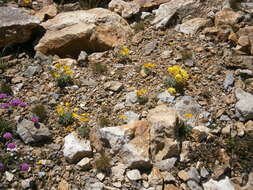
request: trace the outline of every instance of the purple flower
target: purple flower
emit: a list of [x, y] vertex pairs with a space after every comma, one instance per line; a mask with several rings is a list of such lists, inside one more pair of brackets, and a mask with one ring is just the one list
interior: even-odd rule
[[27, 105], [27, 103], [23, 102], [22, 102], [18, 105], [21, 107], [26, 107]]
[[31, 119], [32, 122], [37, 123], [39, 122], [39, 118], [37, 116], [33, 116]]
[[0, 99], [4, 99], [8, 97], [8, 95], [4, 93], [0, 93]]
[[0, 162], [0, 170], [3, 170], [4, 168], [4, 164]]
[[14, 143], [8, 143], [7, 146], [8, 149], [15, 149], [16, 148], [16, 144]]
[[2, 103], [2, 108], [7, 109], [11, 106], [9, 105], [11, 104], [5, 103], [3, 105]]
[[12, 134], [10, 132], [6, 132], [5, 134], [4, 132], [3, 139], [4, 137], [7, 141], [8, 140], [12, 139]]
[[29, 165], [27, 163], [23, 163], [22, 165], [21, 163], [20, 170], [23, 171], [28, 171], [29, 169]]
[[13, 106], [17, 106], [23, 102], [19, 99], [12, 99], [9, 103]]

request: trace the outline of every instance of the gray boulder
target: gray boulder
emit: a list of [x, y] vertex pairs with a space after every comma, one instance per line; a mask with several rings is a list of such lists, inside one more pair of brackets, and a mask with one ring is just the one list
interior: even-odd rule
[[35, 28], [39, 27], [40, 21], [37, 17], [31, 16], [19, 9], [10, 7], [0, 7], [0, 48], [19, 43], [22, 43], [27, 41], [31, 39], [33, 33]]
[[51, 134], [49, 130], [44, 124], [41, 123], [40, 122], [38, 127], [35, 127], [34, 123], [33, 122], [26, 119], [25, 119], [18, 123], [17, 128], [17, 132], [21, 139], [26, 143], [33, 143], [45, 141], [50, 139], [51, 138]]

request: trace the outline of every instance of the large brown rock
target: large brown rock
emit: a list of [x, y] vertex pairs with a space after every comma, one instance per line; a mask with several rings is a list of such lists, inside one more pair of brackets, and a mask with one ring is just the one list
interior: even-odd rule
[[242, 28], [236, 33], [238, 37], [237, 46], [236, 48], [246, 53], [253, 55], [253, 26], [247, 26], [243, 28]]
[[117, 14], [110, 11], [106, 9], [100, 8], [95, 8], [95, 9], [75, 11], [71, 12], [67, 12], [61, 13], [41, 25], [47, 30], [45, 34], [39, 42], [35, 49], [35, 50], [45, 54], [57, 54], [60, 56], [64, 57], [68, 55], [77, 56], [79, 55], [80, 51], [104, 51], [114, 47], [118, 45], [122, 45], [128, 39], [132, 32], [131, 28], [125, 20]]
[[221, 25], [233, 25], [239, 22], [243, 17], [243, 15], [241, 13], [233, 11], [232, 9], [228, 8], [224, 8], [216, 14], [215, 19], [215, 24], [216, 26]]
[[177, 128], [179, 125], [180, 120], [179, 119], [175, 109], [167, 107], [166, 105], [161, 105], [149, 111], [147, 118], [150, 125], [150, 149], [151, 155], [153, 160], [158, 161], [159, 161], [175, 156], [177, 156], [179, 153], [177, 141], [176, 140], [175, 141]]
[[40, 20], [37, 18], [33, 16], [31, 16], [24, 12], [19, 9], [10, 7], [0, 7], [0, 48], [15, 44], [26, 42], [26, 41], [30, 40], [35, 29], [35, 28], [39, 27]]

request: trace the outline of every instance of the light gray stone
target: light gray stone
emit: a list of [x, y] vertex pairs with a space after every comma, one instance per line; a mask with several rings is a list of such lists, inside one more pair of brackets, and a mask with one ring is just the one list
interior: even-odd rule
[[29, 77], [31, 77], [40, 72], [41, 68], [41, 66], [29, 66], [25, 72], [24, 71], [24, 76]]
[[129, 179], [133, 181], [134, 181], [142, 179], [142, 177], [139, 171], [140, 170], [135, 169], [133, 170], [127, 171], [126, 175], [128, 178]]
[[201, 167], [200, 172], [201, 177], [206, 178], [209, 176], [209, 173], [205, 167]]
[[[187, 122], [187, 124], [191, 125], [193, 128], [198, 120], [201, 113], [202, 112], [201, 107], [191, 96], [183, 96], [182, 98], [176, 101], [175, 108], [178, 114], [181, 119]], [[186, 117], [186, 114], [192, 114], [192, 117]]]
[[150, 55], [154, 50], [158, 44], [158, 41], [155, 39], [145, 45], [143, 49], [144, 53], [144, 55]]
[[234, 73], [230, 71], [226, 73], [226, 75], [225, 79], [223, 83], [223, 85], [226, 91], [227, 90], [228, 90], [230, 86], [231, 88], [234, 83], [234, 75], [233, 77]]
[[235, 105], [236, 110], [237, 110], [241, 117], [245, 120], [253, 119], [253, 95], [242, 90], [243, 89], [237, 88], [235, 91], [235, 95], [238, 101]]
[[125, 98], [126, 100], [126, 104], [128, 105], [131, 104], [129, 105], [136, 103], [137, 103], [137, 97], [136, 92], [128, 92], [130, 93], [126, 94]]
[[135, 113], [132, 111], [127, 111], [129, 112], [125, 112], [124, 115], [125, 116], [127, 117], [124, 119], [124, 122], [128, 123], [139, 120], [140, 116], [140, 115]]
[[159, 94], [158, 93], [157, 99], [162, 102], [164, 103], [168, 103], [169, 104], [174, 102], [175, 96], [171, 95], [167, 90], [163, 92]]
[[192, 166], [188, 172], [188, 175], [190, 180], [193, 180], [199, 183], [200, 181], [200, 176], [196, 168], [193, 167]]
[[90, 141], [84, 139], [80, 139], [77, 134], [76, 132], [72, 132], [64, 138], [63, 154], [67, 161], [71, 163], [75, 163], [81, 160], [82, 158], [87, 157], [91, 157], [92, 155], [92, 150], [91, 146]]
[[228, 177], [225, 178], [225, 179], [218, 181], [214, 181], [216, 180], [211, 179], [207, 182], [203, 184], [204, 190], [215, 190], [219, 189], [224, 190], [235, 190], [235, 189], [231, 183]]
[[154, 163], [154, 167], [158, 168], [160, 171], [170, 171], [174, 166], [177, 160], [177, 158], [170, 158], [168, 159], [162, 160], [158, 162]]
[[105, 145], [111, 148], [115, 153], [119, 151], [122, 146], [127, 142], [129, 141], [129, 137], [124, 133], [128, 130], [126, 128], [114, 127], [105, 127], [100, 129], [99, 128], [100, 136], [102, 141], [105, 142]]
[[195, 19], [191, 19], [187, 21], [180, 25], [179, 30], [181, 32], [185, 34], [189, 34], [191, 35], [195, 34], [202, 29], [207, 26], [210, 26], [211, 25], [211, 21], [210, 19], [200, 18], [193, 18]]
[[183, 17], [187, 14], [189, 14], [189, 11], [193, 11], [195, 6], [196, 7], [198, 6], [195, 0], [178, 0], [176, 1], [171, 1], [167, 3], [161, 4], [157, 10], [155, 12], [155, 17], [151, 24], [155, 25], [156, 28], [163, 28], [167, 26], [171, 20], [175, 15], [176, 14], [181, 15], [179, 16]]
[[91, 168], [91, 159], [86, 157], [84, 158], [77, 163], [77, 167], [82, 170], [86, 170]]
[[109, 81], [104, 84], [104, 88], [112, 91], [116, 92], [120, 91], [123, 87], [123, 84], [121, 82], [117, 81]]
[[80, 66], [86, 66], [88, 62], [88, 55], [85, 51], [81, 51], [78, 57], [78, 60], [77, 61]]
[[187, 183], [188, 187], [192, 190], [203, 190], [203, 188], [196, 182], [192, 180], [191, 180], [187, 181]]
[[49, 129], [43, 124], [41, 123], [39, 123], [39, 127], [35, 127], [34, 123], [32, 121], [24, 119], [19, 123], [17, 125], [17, 132], [20, 137], [25, 143], [29, 143], [42, 142], [50, 140], [52, 136]]

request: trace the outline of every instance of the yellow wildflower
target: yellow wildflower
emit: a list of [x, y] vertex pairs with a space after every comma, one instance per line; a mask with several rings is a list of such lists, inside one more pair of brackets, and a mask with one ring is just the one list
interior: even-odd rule
[[186, 118], [190, 118], [193, 117], [193, 114], [191, 113], [187, 113], [184, 115]]
[[64, 106], [60, 105], [57, 105], [56, 110], [57, 114], [59, 115], [63, 115], [64, 113]]
[[71, 66], [65, 65], [64, 64], [63, 69], [66, 73], [66, 71], [70, 71], [71, 70], [70, 67]]
[[120, 120], [121, 118], [122, 120], [127, 119], [127, 116], [123, 115], [120, 115], [118, 116]]
[[130, 50], [126, 47], [122, 47], [121, 51], [120, 49], [120, 54], [123, 55], [129, 55], [130, 54]]
[[79, 115], [83, 117], [88, 117], [89, 115], [89, 113], [83, 113]]
[[141, 90], [137, 90], [136, 94], [139, 98], [140, 97], [144, 95], [148, 92], [146, 89], [139, 89]]
[[180, 73], [181, 67], [178, 65], [174, 65], [176, 66], [168, 67], [167, 71], [174, 75], [174, 76]]
[[68, 127], [65, 127], [65, 130], [69, 132], [75, 131], [74, 130], [74, 128], [70, 126], [66, 126]]
[[54, 78], [59, 78], [60, 77], [60, 73], [56, 72], [53, 72], [52, 74]]
[[181, 74], [184, 80], [188, 80], [189, 79], [189, 75], [186, 70], [182, 69], [181, 72]]
[[76, 113], [72, 113], [72, 117], [78, 119], [79, 117], [80, 116]]
[[78, 120], [82, 122], [88, 122], [90, 120], [88, 118], [84, 117], [79, 117]]
[[30, 4], [31, 2], [31, 0], [24, 0], [22, 1], [26, 4]]
[[167, 91], [171, 94], [176, 94], [176, 89], [174, 88], [168, 88]]
[[151, 63], [146, 63], [142, 65], [145, 66], [143, 67], [150, 69], [154, 68], [155, 66], [156, 68], [156, 65]]
[[69, 108], [70, 107], [70, 103], [66, 102], [65, 101], [65, 106]]
[[65, 71], [65, 74], [70, 77], [74, 76], [73, 75], [73, 71], [69, 70]]
[[73, 110], [73, 112], [78, 112], [79, 108], [75, 107]]
[[42, 165], [43, 164], [43, 160], [39, 160], [39, 162], [38, 160], [36, 164], [38, 165]]
[[178, 74], [176, 74], [175, 77], [176, 82], [179, 83], [183, 82], [183, 78], [182, 75]]
[[59, 63], [56, 63], [54, 66], [59, 69], [63, 66]]

